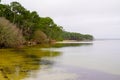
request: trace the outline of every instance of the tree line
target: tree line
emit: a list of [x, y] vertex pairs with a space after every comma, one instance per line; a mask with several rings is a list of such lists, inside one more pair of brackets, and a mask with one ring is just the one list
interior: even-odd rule
[[62, 26], [57, 25], [50, 17], [40, 17], [36, 11], [30, 11], [25, 8], [18, 2], [12, 2], [9, 4], [0, 4], [0, 47], [11, 47], [15, 46], [15, 47], [19, 46], [23, 44], [37, 44], [48, 43], [53, 41], [68, 40], [92, 40], [93, 38], [93, 36], [91, 35], [86, 35], [78, 33], [68, 32], [64, 31]]
[[83, 34], [74, 32], [70, 32], [64, 31], [63, 34], [63, 39], [66, 40], [73, 40], [82, 41], [93, 40], [93, 36], [89, 34]]

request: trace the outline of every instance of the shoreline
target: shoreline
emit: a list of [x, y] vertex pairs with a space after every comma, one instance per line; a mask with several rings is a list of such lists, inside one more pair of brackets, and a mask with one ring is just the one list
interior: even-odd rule
[[62, 41], [54, 42], [56, 43], [62, 43], [60, 44], [65, 43], [63, 44], [72, 43], [93, 43], [93, 41], [82, 41], [70, 40], [66, 40]]

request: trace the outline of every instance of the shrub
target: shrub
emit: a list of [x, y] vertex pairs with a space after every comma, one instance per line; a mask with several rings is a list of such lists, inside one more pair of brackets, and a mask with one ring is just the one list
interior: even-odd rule
[[22, 37], [22, 32], [14, 25], [4, 18], [0, 17], [0, 47], [18, 47], [23, 44], [24, 40], [23, 35]]
[[34, 32], [33, 39], [37, 44], [40, 44], [48, 42], [47, 39], [47, 35], [43, 32], [41, 30], [37, 30]]

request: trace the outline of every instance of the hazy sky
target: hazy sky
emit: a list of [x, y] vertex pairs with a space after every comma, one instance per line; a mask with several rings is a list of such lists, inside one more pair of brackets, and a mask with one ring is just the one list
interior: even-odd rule
[[24, 7], [32, 11], [36, 11], [40, 14], [39, 15], [44, 17], [48, 16], [52, 18], [57, 24], [63, 26], [63, 27], [66, 31], [70, 31], [75, 32], [92, 34], [96, 38], [120, 38], [120, 0], [2, 0], [2, 3], [9, 3], [13, 1], [17, 1], [21, 3]]

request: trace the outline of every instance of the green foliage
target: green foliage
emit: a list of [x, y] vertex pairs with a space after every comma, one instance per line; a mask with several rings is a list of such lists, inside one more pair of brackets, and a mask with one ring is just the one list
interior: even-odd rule
[[0, 47], [17, 47], [21, 45], [22, 43], [23, 45], [24, 40], [21, 32], [17, 27], [9, 22], [9, 21], [4, 18], [0, 18]]
[[85, 36], [84, 34], [84, 39], [87, 40], [93, 40], [93, 36], [92, 35], [86, 34]]
[[[50, 17], [40, 17], [36, 11], [33, 11], [31, 12], [23, 7], [20, 3], [16, 2], [12, 2], [9, 4], [0, 4], [0, 17], [4, 17], [10, 21], [11, 23], [16, 25], [18, 29], [19, 28], [22, 32], [23, 36], [24, 37], [26, 41], [30, 41], [34, 39], [34, 40], [38, 42], [39, 39], [37, 38], [35, 38], [38, 32], [39, 35], [38, 29], [39, 30], [45, 34], [43, 35], [46, 35], [49, 40], [52, 40], [57, 41], [66, 39], [71, 40], [91, 40], [94, 38], [90, 35], [85, 35], [78, 33], [67, 32], [63, 31], [63, 28], [55, 23]], [[40, 41], [39, 41], [40, 43], [42, 42]], [[42, 35], [41, 37], [43, 37]], [[38, 40], [35, 40], [36, 39]]]
[[87, 40], [93, 40], [93, 36], [92, 35], [84, 34], [86, 35], [82, 34], [73, 32], [68, 32], [64, 31], [63, 34], [63, 39], [66, 40], [76, 40], [80, 41]]
[[39, 26], [37, 28], [42, 30], [48, 37], [50, 39], [58, 40], [62, 40], [62, 32], [63, 30], [61, 26], [59, 26], [56, 24], [54, 22], [50, 17], [46, 17], [44, 18], [40, 18]]

